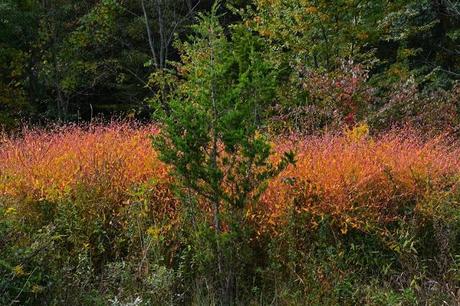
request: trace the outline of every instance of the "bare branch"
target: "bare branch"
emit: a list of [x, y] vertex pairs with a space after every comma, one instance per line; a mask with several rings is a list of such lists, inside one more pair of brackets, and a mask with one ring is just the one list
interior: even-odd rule
[[144, 0], [141, 0], [141, 4], [144, 16], [145, 22], [148, 38], [148, 40], [155, 66], [157, 69], [159, 66], [158, 61], [156, 53], [154, 46], [154, 39], [151, 32], [148, 16], [145, 6]]

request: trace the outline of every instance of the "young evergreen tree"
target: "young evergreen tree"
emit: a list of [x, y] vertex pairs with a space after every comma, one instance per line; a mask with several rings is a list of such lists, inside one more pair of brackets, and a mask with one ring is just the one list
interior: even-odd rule
[[[222, 247], [219, 243], [219, 237], [223, 231], [223, 216], [240, 216], [236, 224], [244, 227], [244, 209], [248, 204], [256, 201], [267, 179], [274, 176], [293, 159], [292, 153], [286, 153], [280, 162], [275, 164], [270, 161], [271, 147], [267, 139], [260, 130], [263, 126], [264, 110], [273, 99], [277, 75], [263, 55], [263, 43], [245, 28], [236, 25], [230, 29], [229, 38], [225, 35], [214, 6], [210, 15], [199, 15], [200, 21], [193, 29], [194, 33], [188, 41], [180, 44], [181, 64], [176, 67], [181, 81], [169, 101], [170, 111], [162, 116], [161, 132], [154, 141], [154, 145], [159, 152], [162, 160], [172, 166], [174, 173], [180, 180], [182, 186], [197, 196], [200, 201], [211, 208], [217, 244], [216, 248], [217, 268], [219, 275], [219, 300], [224, 304], [231, 304], [231, 290], [224, 266], [228, 266], [222, 254]], [[226, 231], [232, 231], [231, 226], [226, 226]]]

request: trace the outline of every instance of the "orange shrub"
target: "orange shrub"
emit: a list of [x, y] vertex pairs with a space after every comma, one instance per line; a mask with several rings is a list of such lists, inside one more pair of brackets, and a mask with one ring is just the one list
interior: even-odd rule
[[[350, 228], [365, 229], [372, 225], [388, 223], [401, 216], [404, 208], [428, 209], [427, 200], [448, 193], [456, 192], [458, 178], [460, 174], [460, 147], [441, 137], [424, 141], [414, 132], [395, 131], [372, 139], [365, 133], [349, 133], [345, 135], [328, 135], [306, 138], [283, 138], [276, 141], [275, 148], [279, 153], [293, 148], [297, 153], [297, 166], [290, 166], [271, 182], [261, 198], [261, 203], [247, 213], [262, 231], [274, 229], [276, 225], [282, 225], [283, 217], [292, 207], [296, 212], [305, 211], [317, 217], [331, 216], [343, 233]], [[12, 199], [11, 203], [28, 203], [40, 201], [56, 202], [63, 198], [73, 198], [81, 187], [96, 193], [112, 205], [129, 205], [131, 198], [130, 193], [133, 187], [150, 182], [153, 196], [150, 200], [163, 212], [168, 212], [176, 205], [170, 185], [173, 179], [168, 176], [168, 169], [157, 159], [157, 155], [152, 148], [149, 136], [157, 132], [156, 126], [142, 126], [125, 123], [116, 123], [107, 125], [94, 124], [87, 126], [72, 125], [57, 127], [48, 131], [36, 129], [25, 129], [21, 137], [0, 137], [0, 198]]]
[[153, 180], [152, 188], [156, 188], [156, 195], [164, 197], [164, 204], [171, 205], [171, 195], [167, 187], [170, 179], [166, 167], [158, 161], [156, 154], [151, 148], [151, 142], [149, 136], [157, 132], [157, 128], [153, 126], [138, 126], [132, 123], [113, 123], [108, 125], [94, 124], [87, 126], [74, 125], [58, 126], [49, 130], [33, 129], [24, 129], [20, 137], [7, 137], [3, 136], [0, 145], [0, 197], [12, 199], [11, 203], [34, 203], [42, 201], [54, 203], [66, 198], [71, 199], [77, 196], [79, 191], [84, 190], [112, 205], [120, 205], [129, 202], [131, 189], [136, 186]]
[[427, 210], [434, 207], [428, 207], [427, 201], [434, 195], [456, 193], [460, 171], [460, 146], [450, 143], [447, 138], [439, 138], [422, 141], [420, 136], [410, 131], [394, 131], [372, 139], [365, 135], [361, 138], [352, 137], [350, 133], [344, 136], [332, 135], [302, 139], [280, 140], [277, 147], [280, 152], [293, 147], [297, 152], [297, 162], [295, 167], [291, 166], [276, 179], [272, 181], [262, 198], [263, 212], [257, 216], [266, 225], [275, 225], [280, 223], [284, 214], [291, 208], [298, 212], [305, 211], [317, 217], [331, 216], [336, 224], [344, 233], [350, 228], [365, 230], [370, 226], [386, 224], [404, 216], [404, 208], [413, 208], [417, 211]]

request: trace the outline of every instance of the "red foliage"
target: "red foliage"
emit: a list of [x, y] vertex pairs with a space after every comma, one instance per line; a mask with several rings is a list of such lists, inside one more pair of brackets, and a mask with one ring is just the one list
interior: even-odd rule
[[373, 100], [373, 90], [366, 82], [368, 79], [368, 71], [363, 65], [355, 64], [351, 61], [343, 62], [337, 70], [332, 72], [325, 72], [310, 70], [301, 70], [302, 78], [302, 83], [303, 87], [308, 93], [313, 102], [319, 103], [329, 107], [335, 111], [340, 113], [335, 115], [339, 120], [343, 120], [348, 126], [353, 126], [359, 120], [358, 115]]

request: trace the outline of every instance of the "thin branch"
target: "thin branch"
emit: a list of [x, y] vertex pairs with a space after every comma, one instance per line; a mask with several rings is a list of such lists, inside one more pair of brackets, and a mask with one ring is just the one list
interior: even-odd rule
[[175, 23], [175, 24], [169, 35], [166, 45], [169, 46], [172, 40], [174, 35], [176, 32], [177, 27], [183, 23], [187, 20], [194, 14], [195, 10], [198, 6], [199, 5], [201, 0], [199, 0], [194, 6], [189, 9], [189, 11], [182, 19]]
[[141, 0], [141, 4], [144, 16], [146, 29], [147, 31], [148, 39], [150, 48], [154, 62], [156, 68], [160, 67], [159, 66], [157, 57], [156, 52], [154, 46], [154, 39], [151, 32], [149, 21], [147, 13], [145, 6], [144, 0]]

